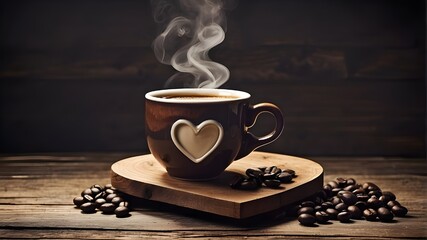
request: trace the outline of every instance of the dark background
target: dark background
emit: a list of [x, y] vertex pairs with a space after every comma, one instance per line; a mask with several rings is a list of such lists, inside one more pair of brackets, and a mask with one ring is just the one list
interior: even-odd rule
[[[286, 123], [284, 134], [276, 142], [261, 150], [304, 156], [324, 155], [349, 156], [394, 156], [425, 157], [425, 117], [426, 107], [425, 62], [426, 10], [425, 1], [372, 1], [241, 0], [233, 11], [227, 12], [228, 27], [225, 41], [211, 51], [210, 58], [227, 66], [231, 72], [231, 79], [223, 87], [243, 90], [252, 93], [254, 102], [269, 101], [277, 104], [284, 112]], [[159, 30], [153, 20], [149, 1], [127, 0], [107, 1], [63, 1], [49, 0], [27, 1], [1, 1], [0, 132], [0, 153], [105, 151], [136, 152], [147, 152], [144, 133], [144, 95], [147, 91], [162, 88], [167, 78], [175, 72], [171, 67], [160, 64], [155, 58], [151, 45]], [[270, 127], [271, 119], [264, 116], [256, 131], [261, 133]]]

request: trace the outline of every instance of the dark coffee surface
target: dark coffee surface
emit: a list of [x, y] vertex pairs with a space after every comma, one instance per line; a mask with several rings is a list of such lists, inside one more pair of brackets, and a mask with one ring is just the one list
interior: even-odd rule
[[186, 100], [217, 100], [215, 99], [221, 100], [232, 99], [236, 99], [239, 97], [235, 96], [230, 96], [212, 95], [173, 95], [169, 96], [165, 96], [161, 98], [167, 99]]

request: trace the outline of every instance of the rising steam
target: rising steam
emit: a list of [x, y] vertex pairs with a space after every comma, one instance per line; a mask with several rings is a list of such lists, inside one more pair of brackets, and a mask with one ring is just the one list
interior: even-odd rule
[[223, 11], [223, 3], [219, 0], [152, 0], [153, 7], [154, 19], [159, 23], [168, 23], [164, 31], [154, 40], [153, 45], [155, 56], [162, 63], [171, 65], [179, 72], [169, 78], [165, 85], [167, 87], [185, 87], [208, 88], [217, 88], [223, 84], [228, 80], [230, 74], [228, 69], [223, 65], [211, 60], [208, 55], [209, 50], [222, 42], [225, 37], [225, 19]]

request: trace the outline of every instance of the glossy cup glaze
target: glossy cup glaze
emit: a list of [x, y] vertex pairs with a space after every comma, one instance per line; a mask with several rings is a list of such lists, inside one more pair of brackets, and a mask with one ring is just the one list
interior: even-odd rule
[[[146, 94], [145, 111], [146, 134], [148, 146], [152, 154], [165, 168], [170, 176], [188, 180], [204, 180], [214, 178], [220, 174], [234, 161], [247, 155], [254, 150], [275, 140], [279, 137], [283, 129], [284, 123], [282, 113], [278, 107], [270, 103], [262, 103], [255, 105], [250, 105], [250, 94], [241, 91], [221, 89], [170, 89], [150, 92]], [[256, 137], [247, 130], [255, 124], [258, 115], [263, 112], [271, 113], [275, 117], [276, 123], [274, 130], [268, 135], [261, 137]], [[200, 98], [200, 96], [210, 96]]]

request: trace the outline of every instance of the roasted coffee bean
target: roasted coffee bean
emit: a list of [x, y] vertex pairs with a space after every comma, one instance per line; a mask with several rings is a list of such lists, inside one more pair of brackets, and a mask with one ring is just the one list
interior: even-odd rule
[[333, 187], [332, 192], [335, 197], [338, 193], [338, 192], [342, 191], [342, 188], [334, 188]]
[[390, 200], [388, 201], [395, 201], [396, 199], [396, 198], [395, 194], [389, 191], [386, 191], [382, 192], [382, 194], [383, 196], [387, 196]]
[[241, 182], [239, 189], [246, 190], [254, 190], [259, 188], [259, 186], [255, 180], [245, 179]]
[[336, 181], [337, 183], [339, 188], [345, 188], [343, 187], [347, 186], [347, 182], [346, 179], [338, 177], [337, 179], [336, 177]]
[[81, 196], [77, 196], [79, 197], [75, 197], [73, 200], [73, 203], [78, 207], [79, 207], [84, 203], [88, 201], [83, 197]]
[[292, 182], [293, 177], [290, 173], [284, 172], [283, 172], [279, 174], [275, 177], [281, 182], [284, 183], [288, 183]]
[[356, 187], [356, 183], [357, 183], [355, 179], [353, 178], [348, 178], [347, 180], [346, 178], [347, 184], [348, 185], [355, 185]]
[[230, 184], [230, 187], [234, 188], [238, 188], [242, 185], [241, 184], [245, 179], [245, 177], [241, 176], [236, 176]]
[[340, 212], [347, 209], [347, 207], [349, 206], [344, 203], [340, 203], [336, 205], [335, 208], [337, 210]]
[[345, 187], [344, 186], [343, 190], [352, 192], [353, 191], [357, 189], [357, 186], [355, 185], [349, 185]]
[[95, 184], [90, 187], [92, 188], [97, 188], [101, 191], [105, 190], [104, 189], [101, 185], [97, 184]]
[[345, 223], [350, 221], [350, 218], [351, 216], [349, 212], [344, 211], [339, 213], [338, 212], [337, 218], [339, 221]]
[[86, 195], [92, 195], [92, 192], [90, 188], [83, 190], [81, 194], [82, 198], [83, 197]]
[[394, 215], [398, 217], [404, 217], [407, 213], [408, 212], [407, 208], [399, 205], [394, 205], [391, 210]]
[[365, 191], [367, 193], [371, 191], [376, 190], [381, 191], [381, 189], [375, 184], [371, 182], [365, 182], [362, 186], [362, 187]]
[[102, 198], [99, 198], [95, 200], [96, 208], [100, 209], [98, 208], [105, 203], [106, 203], [106, 200]]
[[319, 223], [325, 223], [329, 221], [329, 215], [324, 211], [317, 211], [315, 214], [316, 221]]
[[117, 194], [113, 193], [108, 195], [107, 195], [105, 199], [107, 202], [111, 202], [112, 199], [118, 196]]
[[121, 206], [117, 207], [114, 211], [114, 212], [116, 215], [116, 217], [121, 218], [130, 216], [129, 213], [130, 212], [128, 208], [123, 206]]
[[293, 178], [297, 177], [296, 176], [296, 172], [294, 170], [290, 169], [285, 169], [281, 171], [289, 174], [292, 175]]
[[378, 198], [382, 195], [381, 191], [375, 190], [371, 190], [373, 191], [369, 191], [368, 194], [369, 197], [374, 196], [376, 196]]
[[249, 177], [260, 178], [264, 173], [264, 172], [257, 168], [248, 168], [246, 171], [246, 175]]
[[379, 197], [379, 200], [383, 202], [385, 204], [387, 204], [390, 200], [391, 202], [391, 197], [388, 195], [383, 195]]
[[303, 213], [314, 215], [315, 213], [315, 212], [314, 208], [310, 207], [303, 207], [299, 209], [297, 213], [298, 215], [305, 214]]
[[358, 200], [357, 196], [350, 192], [342, 193], [340, 197], [343, 202], [348, 205], [354, 205]]
[[110, 184], [107, 184], [104, 186], [105, 189], [118, 190]]
[[300, 204], [302, 208], [303, 207], [309, 207], [314, 208], [315, 207], [315, 203], [312, 201], [305, 201]]
[[119, 203], [119, 207], [126, 207], [130, 209], [130, 205], [129, 202], [125, 201], [123, 201]]
[[304, 213], [298, 216], [298, 221], [303, 225], [309, 226], [314, 225], [315, 221], [316, 223], [316, 218], [312, 215], [310, 214]]
[[368, 199], [367, 202], [367, 206], [370, 208], [377, 209], [384, 206], [384, 203], [377, 198], [377, 197], [373, 195], [373, 196]]
[[342, 200], [337, 196], [335, 196], [331, 198], [330, 201], [334, 206], [342, 202]]
[[274, 179], [267, 179], [262, 182], [268, 187], [271, 188], [277, 188], [281, 185], [281, 181]]
[[362, 212], [357, 206], [353, 205], [352, 206], [348, 206], [347, 211], [348, 212], [350, 213], [350, 218], [353, 219], [361, 219], [362, 215]]
[[314, 207], [315, 212], [319, 211], [323, 211], [324, 210], [322, 206], [320, 205], [318, 205]]
[[116, 197], [115, 197], [111, 200], [111, 204], [112, 203], [117, 206], [121, 203], [120, 202], [124, 201], [122, 197], [118, 196]]
[[366, 220], [369, 221], [375, 221], [377, 217], [377, 213], [376, 210], [372, 209], [373, 208], [368, 208], [363, 211], [363, 215]]
[[99, 193], [94, 197], [95, 199], [104, 198], [106, 195], [106, 193], [103, 191]]
[[400, 206], [401, 205], [398, 201], [394, 200], [395, 201], [390, 201], [387, 203], [387, 207], [390, 209], [392, 209], [392, 207], [396, 205]]
[[276, 177], [277, 176], [273, 173], [266, 173], [264, 174], [263, 174], [261, 178], [264, 180], [271, 179], [275, 179]]
[[359, 202], [356, 202], [355, 206], [359, 208], [362, 212], [366, 209], [367, 205], [366, 202], [362, 201], [357, 201]]
[[105, 190], [105, 192], [107, 195], [111, 194], [115, 194], [116, 192], [117, 191], [109, 188]]
[[356, 195], [363, 194], [365, 194], [365, 190], [364, 192], [363, 188], [358, 188], [352, 191], [352, 193]]
[[88, 213], [92, 213], [96, 212], [96, 207], [95, 203], [89, 202], [85, 202], [87, 203], [83, 203], [80, 207], [80, 209], [83, 211], [81, 212]]
[[351, 192], [346, 190], [342, 190], [338, 192], [337, 193], [336, 195], [341, 198], [341, 196], [345, 193], [350, 194]]
[[324, 211], [329, 215], [330, 219], [337, 219], [337, 216], [339, 212], [335, 209], [333, 208], [329, 208]]
[[94, 200], [94, 198], [90, 195], [84, 195], [83, 198], [84, 198], [89, 202], [93, 202]]
[[337, 188], [339, 187], [337, 182], [335, 181], [331, 181], [327, 183], [327, 184], [331, 186], [332, 189]]
[[327, 184], [323, 186], [323, 190], [324, 190], [328, 197], [332, 197], [333, 195], [332, 191], [332, 187], [329, 185]]
[[362, 201], [366, 202], [370, 197], [366, 194], [357, 194], [356, 196], [358, 201]]
[[379, 207], [377, 211], [378, 217], [381, 221], [388, 222], [394, 219], [392, 218], [394, 217], [392, 212], [388, 209], [384, 207]]
[[108, 202], [103, 204], [98, 208], [105, 214], [110, 214], [114, 213], [115, 208], [116, 210], [116, 205], [112, 204], [114, 203], [108, 203]]
[[325, 210], [329, 208], [334, 208], [334, 204], [331, 202], [323, 202], [321, 205], [324, 211]]
[[99, 194], [100, 192], [101, 194], [101, 190], [95, 187], [93, 187], [90, 189], [92, 193], [91, 196], [95, 196]]

